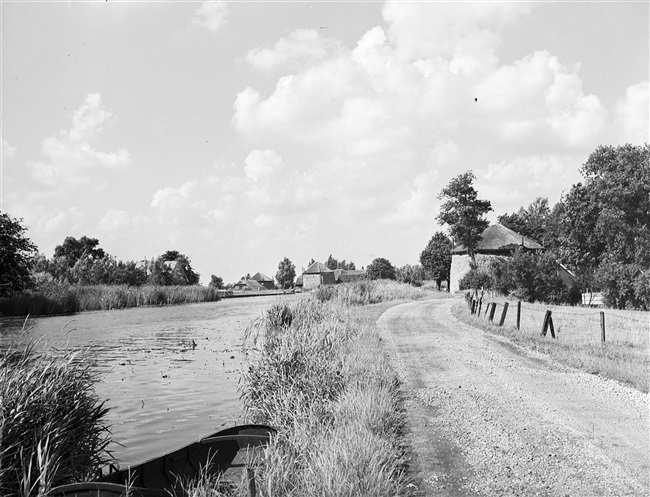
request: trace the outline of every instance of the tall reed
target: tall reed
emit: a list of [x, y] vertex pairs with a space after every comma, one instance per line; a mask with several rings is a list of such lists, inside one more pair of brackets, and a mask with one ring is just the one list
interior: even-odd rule
[[[353, 310], [339, 300], [322, 302], [315, 298], [306, 298], [289, 307], [281, 304], [274, 305], [264, 317], [253, 323], [247, 332], [245, 342], [251, 358], [248, 368], [241, 380], [241, 396], [249, 421], [267, 423], [280, 428], [260, 460], [253, 464], [258, 496], [393, 496], [406, 494], [403, 453], [398, 437], [403, 427], [397, 378], [384, 354], [374, 322], [368, 323], [355, 319]], [[249, 488], [244, 483], [236, 489], [236, 495], [246, 496]]]
[[53, 486], [85, 480], [96, 474], [97, 470], [113, 460], [107, 450], [110, 439], [110, 432], [106, 422], [107, 409], [94, 392], [95, 376], [88, 365], [74, 356], [64, 359], [45, 353], [37, 353], [31, 342], [27, 347], [21, 350], [10, 348], [0, 359], [0, 495], [28, 497], [45, 495]]
[[145, 306], [157, 306], [218, 301], [220, 297], [217, 289], [213, 287], [197, 286], [159, 286], [147, 285], [139, 287], [123, 285], [71, 285], [63, 283], [49, 283], [47, 287], [42, 288], [42, 293], [32, 293], [0, 299], [0, 314], [11, 316], [67, 314], [84, 311], [106, 310]]

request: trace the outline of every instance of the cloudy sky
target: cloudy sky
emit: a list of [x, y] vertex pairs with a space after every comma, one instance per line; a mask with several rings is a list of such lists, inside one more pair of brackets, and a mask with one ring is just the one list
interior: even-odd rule
[[67, 235], [96, 237], [107, 252], [125, 261], [153, 257], [172, 249], [187, 254], [206, 284], [213, 273], [232, 283], [247, 273], [275, 274], [279, 261], [288, 256], [300, 272], [311, 258], [324, 261], [329, 254], [364, 267], [377, 257], [386, 257], [396, 265], [415, 264], [431, 235], [444, 228], [436, 224], [440, 190], [456, 175], [473, 169], [480, 197], [492, 201], [491, 221], [542, 196], [555, 205], [562, 193], [581, 179], [579, 168], [598, 145], [644, 144], [648, 139], [649, 2], [474, 3], [418, 2], [109, 2], [2, 2], [2, 210], [25, 221], [30, 237], [48, 258]]

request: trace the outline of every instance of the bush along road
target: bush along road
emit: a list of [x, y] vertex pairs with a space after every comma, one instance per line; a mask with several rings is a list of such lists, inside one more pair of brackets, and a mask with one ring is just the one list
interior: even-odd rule
[[407, 416], [407, 443], [412, 449], [411, 469], [415, 495], [536, 495], [545, 496], [650, 495], [649, 474], [649, 416], [648, 395], [625, 385], [561, 365], [536, 352], [523, 349], [507, 340], [469, 326], [457, 320], [450, 311], [456, 299], [411, 302], [388, 309], [378, 320], [403, 382]]

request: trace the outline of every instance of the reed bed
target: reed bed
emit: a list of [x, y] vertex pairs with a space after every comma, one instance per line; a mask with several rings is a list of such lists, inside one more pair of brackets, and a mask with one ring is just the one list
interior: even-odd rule
[[[245, 342], [250, 358], [249, 366], [241, 381], [241, 398], [249, 421], [269, 424], [278, 428], [278, 433], [257, 460], [251, 460], [249, 465], [255, 476], [256, 496], [393, 496], [406, 495], [403, 451], [398, 439], [404, 423], [400, 411], [399, 383], [384, 354], [374, 321], [361, 319], [355, 311], [335, 299], [323, 302], [312, 296], [299, 301], [290, 307], [280, 304], [273, 306], [264, 317], [253, 323], [247, 331]], [[245, 478], [235, 490], [236, 496], [249, 496], [251, 482]], [[191, 495], [208, 495], [199, 485]]]
[[88, 365], [73, 355], [65, 360], [46, 353], [36, 353], [32, 342], [24, 350], [10, 349], [0, 359], [0, 495], [8, 497], [21, 497], [44, 496], [53, 486], [85, 480], [94, 475], [102, 467], [113, 460], [107, 450], [110, 439], [110, 431], [105, 418], [108, 410], [99, 400], [94, 391], [95, 376]]
[[194, 285], [190, 286], [159, 286], [147, 285], [138, 287], [123, 285], [80, 285], [58, 284], [54, 283], [46, 286], [38, 293], [34, 293], [0, 299], [0, 314], [8, 316], [47, 315], [67, 314], [85, 311], [106, 310], [145, 306], [154, 306], [209, 302], [221, 300], [217, 288]]
[[[463, 321], [478, 328], [507, 337], [517, 343], [549, 355], [560, 362], [590, 373], [596, 374], [628, 384], [643, 392], [649, 392], [650, 364], [647, 337], [643, 341], [643, 312], [606, 310], [606, 322], [611, 313], [611, 321], [615, 323], [619, 320], [621, 329], [613, 328], [610, 336], [610, 325], [606, 326], [608, 339], [604, 344], [600, 342], [600, 331], [599, 310], [595, 309], [548, 306], [540, 304], [522, 304], [520, 329], [516, 329], [516, 302], [510, 304], [503, 327], [498, 325], [504, 303], [497, 305], [493, 323], [486, 319], [484, 305], [480, 316], [471, 315], [465, 303], [458, 303], [453, 307], [453, 314]], [[545, 337], [540, 336], [544, 314], [547, 309], [551, 309], [557, 339], [552, 339], [549, 331]], [[635, 326], [631, 329], [621, 328], [622, 326]], [[631, 343], [631, 337], [635, 338], [636, 344]]]

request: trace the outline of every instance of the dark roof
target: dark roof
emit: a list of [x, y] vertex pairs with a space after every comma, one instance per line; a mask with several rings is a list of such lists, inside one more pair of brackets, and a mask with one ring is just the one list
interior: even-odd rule
[[243, 279], [234, 285], [234, 287], [238, 287], [245, 288], [255, 291], [260, 291], [265, 290], [267, 289], [263, 286], [257, 281], [250, 279]]
[[[530, 250], [539, 250], [544, 248], [540, 244], [529, 238], [523, 236], [506, 227], [499, 224], [495, 224], [483, 231], [481, 241], [476, 245], [475, 253], [486, 253], [505, 252], [513, 250], [520, 246]], [[468, 252], [464, 246], [460, 245], [452, 250], [452, 254], [462, 254]]]
[[303, 276], [301, 275], [299, 276], [298, 276], [295, 282], [295, 286], [303, 286]]
[[303, 274], [315, 274], [328, 273], [333, 272], [333, 271], [323, 264], [319, 262], [315, 262], [309, 266], [304, 272]]
[[273, 282], [273, 279], [259, 272], [249, 278], [256, 281], [260, 281]]

